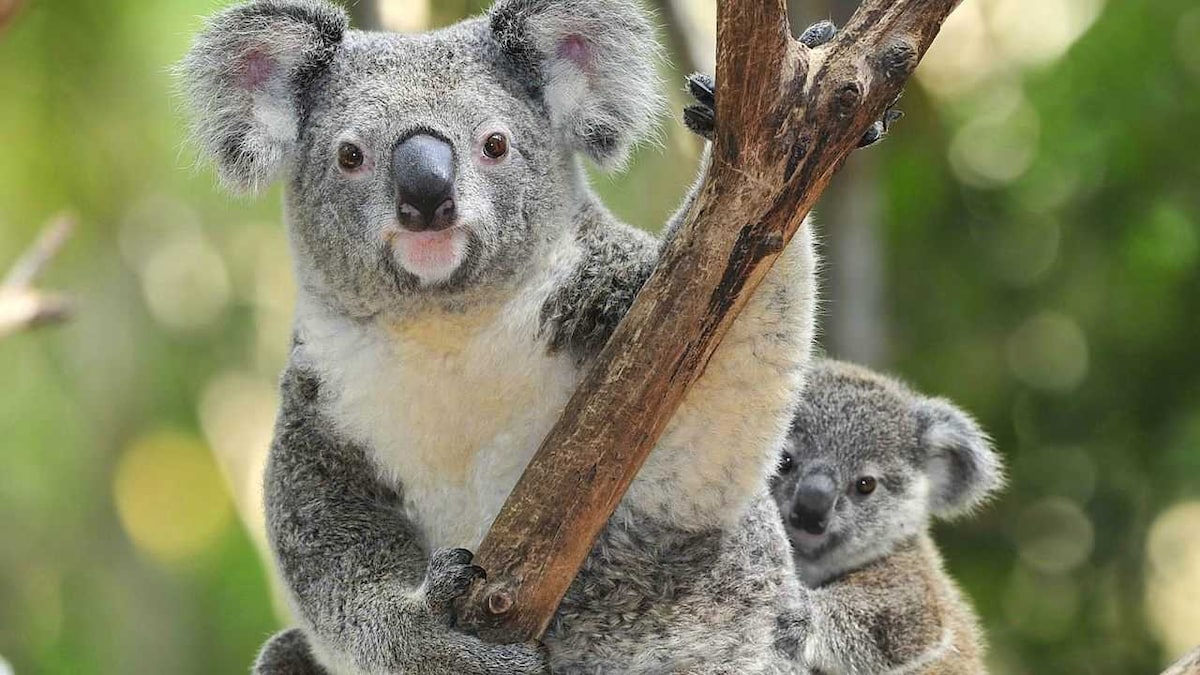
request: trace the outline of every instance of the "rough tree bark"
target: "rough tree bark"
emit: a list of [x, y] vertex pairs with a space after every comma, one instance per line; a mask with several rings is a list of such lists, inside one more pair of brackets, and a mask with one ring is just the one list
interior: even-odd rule
[[783, 0], [723, 0], [718, 8], [717, 110], [718, 128], [706, 180], [686, 220], [666, 248], [650, 280], [528, 466], [479, 549], [476, 560], [490, 575], [459, 605], [461, 619], [491, 641], [514, 642], [540, 637], [596, 538], [691, 385], [702, 372], [722, 336], [788, 242], [840, 164], [898, 94], [958, 0], [866, 0], [833, 42], [813, 51], [791, 38]]
[[33, 287], [33, 283], [66, 241], [74, 227], [74, 218], [61, 214], [50, 222], [34, 244], [13, 266], [0, 284], [0, 338], [22, 330], [63, 320], [68, 316], [70, 307], [66, 298], [62, 295], [40, 292]]

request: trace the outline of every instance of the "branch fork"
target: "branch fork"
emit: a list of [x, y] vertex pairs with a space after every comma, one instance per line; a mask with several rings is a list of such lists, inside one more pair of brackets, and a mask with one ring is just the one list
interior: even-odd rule
[[655, 271], [531, 461], [481, 545], [474, 561], [489, 572], [458, 605], [459, 622], [490, 641], [512, 643], [540, 638], [604, 526], [693, 382], [699, 377], [731, 323], [795, 233], [836, 170], [898, 94], [958, 0], [867, 0], [832, 42], [812, 50], [791, 36], [783, 0], [721, 0], [718, 8], [717, 129], [704, 184], [684, 223], [666, 246]]

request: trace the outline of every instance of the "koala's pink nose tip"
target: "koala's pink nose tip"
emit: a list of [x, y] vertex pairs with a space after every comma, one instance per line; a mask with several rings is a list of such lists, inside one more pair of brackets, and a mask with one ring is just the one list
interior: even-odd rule
[[392, 153], [392, 170], [395, 187], [397, 218], [404, 229], [411, 231], [443, 230], [455, 224], [456, 208], [454, 197], [455, 169], [453, 149], [448, 142], [428, 134], [419, 134], [403, 140], [396, 145]]

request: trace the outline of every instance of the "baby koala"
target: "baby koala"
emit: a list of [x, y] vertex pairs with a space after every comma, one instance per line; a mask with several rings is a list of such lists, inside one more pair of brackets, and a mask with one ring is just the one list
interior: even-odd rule
[[966, 413], [946, 400], [921, 396], [895, 380], [851, 364], [824, 359], [814, 364], [771, 490], [792, 543], [797, 575], [809, 590], [810, 626], [799, 655], [809, 672], [824, 674], [937, 673], [983, 673], [983, 640], [973, 611], [943, 567], [942, 559], [928, 532], [932, 517], [952, 517], [970, 512], [1002, 485], [1002, 468], [987, 436]]

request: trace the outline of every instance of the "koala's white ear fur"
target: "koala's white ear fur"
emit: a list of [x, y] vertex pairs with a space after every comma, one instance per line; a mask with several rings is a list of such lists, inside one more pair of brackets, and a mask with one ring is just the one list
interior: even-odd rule
[[626, 160], [632, 147], [654, 131], [665, 104], [657, 68], [662, 56], [652, 22], [637, 0], [499, 0], [490, 12], [492, 32], [503, 49], [540, 79], [540, 91], [555, 129], [564, 143], [586, 153], [603, 168], [617, 168]]
[[304, 87], [331, 62], [349, 24], [345, 12], [320, 0], [259, 0], [227, 9], [211, 18], [176, 71], [189, 110], [192, 135], [200, 150], [215, 161], [222, 183], [235, 191], [256, 191], [272, 181], [296, 146]]
[[968, 414], [945, 399], [921, 398], [915, 404], [915, 413], [918, 421], [921, 447], [926, 452], [927, 470], [930, 481], [930, 510], [937, 517], [953, 517], [967, 513], [981, 504], [1003, 484], [1003, 473], [999, 456], [993, 450], [990, 439]]

